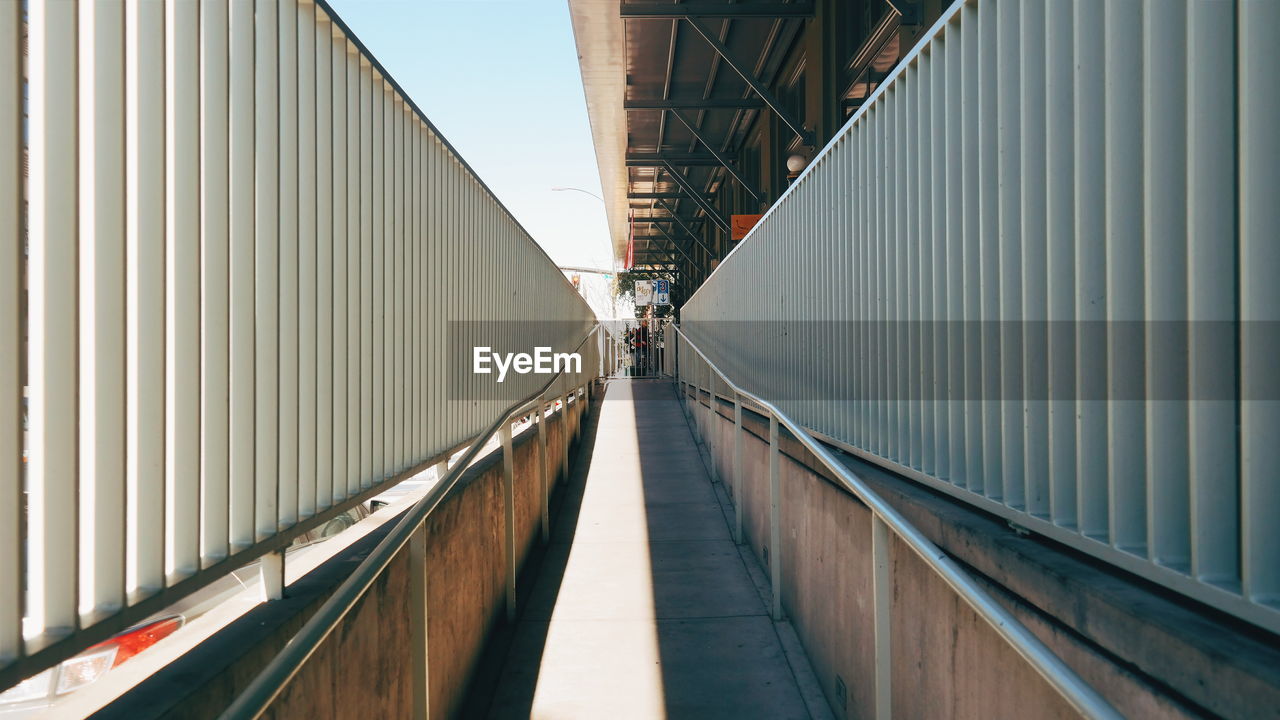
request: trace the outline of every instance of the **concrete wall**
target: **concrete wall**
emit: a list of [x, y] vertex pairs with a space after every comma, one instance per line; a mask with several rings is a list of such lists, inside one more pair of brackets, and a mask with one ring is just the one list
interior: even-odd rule
[[[432, 717], [456, 717], [491, 630], [506, 614], [503, 478], [501, 448], [496, 449], [467, 470], [455, 491], [428, 519], [428, 636]], [[407, 718], [412, 710], [409, 547], [401, 551], [340, 626], [336, 628], [272, 705], [267, 718]], [[289, 587], [286, 599], [260, 605], [100, 712], [101, 717], [199, 719], [216, 717], [315, 611], [396, 522], [392, 520]], [[539, 466], [541, 461], [536, 431], [531, 427], [513, 440], [517, 560], [521, 566], [540, 540]], [[568, 413], [555, 412], [547, 422], [547, 446], [550, 474], [557, 485], [566, 477], [564, 441], [571, 440], [585, 406], [574, 403]]]
[[[1280, 645], [1275, 637], [1238, 624], [1052, 542], [1019, 534], [1002, 521], [846, 455], [845, 463], [945, 551], [966, 566], [997, 599], [1128, 717], [1280, 717]], [[783, 429], [780, 448], [782, 598], [785, 612], [806, 650], [836, 717], [874, 717], [873, 599], [871, 581], [871, 512], [828, 477], [826, 469]], [[1074, 713], [1046, 683], [911, 550], [895, 539], [891, 546], [893, 715], [914, 718], [1074, 717]], [[768, 420], [748, 411], [744, 415], [743, 539], [763, 565], [769, 566]], [[720, 397], [713, 417], [708, 410], [708, 395], [702, 392], [692, 414], [728, 492], [732, 490], [733, 407]]]

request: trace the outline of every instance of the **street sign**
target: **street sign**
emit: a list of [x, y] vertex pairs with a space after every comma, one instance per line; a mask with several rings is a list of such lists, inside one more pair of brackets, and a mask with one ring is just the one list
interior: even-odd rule
[[653, 304], [653, 285], [651, 280], [637, 280], [635, 283], [635, 306], [644, 306]]
[[659, 279], [654, 281], [654, 298], [653, 303], [656, 305], [670, 305], [670, 284], [668, 280], [664, 279]]
[[736, 241], [742, 240], [759, 221], [764, 216], [761, 214], [739, 214], [735, 215], [731, 215], [731, 240]]

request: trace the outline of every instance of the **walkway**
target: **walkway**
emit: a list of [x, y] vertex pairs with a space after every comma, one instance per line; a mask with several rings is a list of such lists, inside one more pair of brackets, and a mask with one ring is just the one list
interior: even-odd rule
[[516, 631], [488, 714], [495, 718], [753, 718], [810, 718], [798, 677], [810, 677], [807, 660], [793, 652], [790, 661], [749, 570], [733, 541], [714, 490], [670, 382], [614, 380], [606, 390], [594, 446], [584, 472], [570, 486], [548, 552]]

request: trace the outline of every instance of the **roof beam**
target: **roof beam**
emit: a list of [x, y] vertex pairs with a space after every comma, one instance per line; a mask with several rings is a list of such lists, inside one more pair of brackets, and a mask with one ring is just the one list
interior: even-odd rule
[[699, 264], [689, 254], [687, 250], [679, 245], [661, 226], [655, 223], [650, 223], [650, 226], [658, 230], [661, 235], [654, 235], [650, 234], [642, 235], [638, 235], [637, 237], [660, 240], [664, 238], [668, 240], [689, 262], [696, 266]]
[[715, 257], [715, 255], [701, 240], [696, 232], [686, 224], [686, 219], [681, 217], [672, 206], [668, 205], [665, 201], [659, 200], [658, 205], [670, 213], [670, 219], [675, 221], [692, 238], [707, 251], [708, 255]]
[[[721, 42], [711, 30], [694, 17], [685, 17], [686, 21], [744, 80], [752, 89], [770, 108], [801, 140], [806, 146], [815, 147], [814, 134], [808, 130], [783, 107], [781, 103], [755, 75], [749, 66], [731, 53], [729, 49]], [[683, 7], [674, 5], [670, 7]]]
[[[665, 238], [675, 247], [680, 250], [681, 254], [690, 262], [692, 266], [705, 271], [701, 264], [697, 262], [682, 248], [672, 235], [667, 232], [661, 225], [654, 225]], [[708, 252], [709, 257], [713, 256]]]
[[695, 242], [711, 257], [717, 257], [717, 255], [705, 244], [697, 233], [691, 229], [684, 219], [675, 214], [671, 208], [667, 207], [665, 203], [661, 203], [661, 206], [672, 212], [672, 217], [652, 218], [648, 218], [647, 222], [661, 231], [665, 232], [659, 223], [664, 222], [669, 223], [673, 221], [680, 226], [691, 239]]
[[715, 153], [629, 153], [626, 157], [626, 165], [630, 167], [661, 167], [666, 161], [678, 166], [709, 165], [720, 165], [724, 161]]
[[762, 193], [740, 173], [735, 163], [719, 151], [709, 139], [702, 132], [694, 121], [688, 118], [678, 109], [669, 111], [679, 120], [740, 185], [747, 192], [754, 197], [757, 202], [762, 201], [763, 197]]
[[750, 98], [740, 99], [730, 98], [692, 99], [638, 99], [624, 100], [624, 109], [629, 110], [660, 110], [683, 109], [695, 110], [708, 109], [757, 109], [766, 107], [764, 102], [757, 98]]
[[704, 217], [686, 217], [680, 218], [665, 214], [655, 215], [637, 216], [634, 218], [636, 222], [677, 222], [683, 224], [699, 224], [708, 220]]
[[745, 4], [733, 4], [699, 1], [677, 4], [668, 2], [634, 1], [621, 3], [620, 16], [625, 19], [673, 19], [696, 18], [808, 18], [814, 16], [814, 4], [807, 0], [791, 3], [773, 1]]
[[629, 193], [627, 199], [641, 201], [671, 199], [688, 199], [688, 196], [681, 191], [676, 193]]
[[665, 169], [712, 220], [726, 232], [730, 230], [728, 223], [721, 217], [718, 211], [696, 189], [688, 178], [669, 163], [664, 163]]

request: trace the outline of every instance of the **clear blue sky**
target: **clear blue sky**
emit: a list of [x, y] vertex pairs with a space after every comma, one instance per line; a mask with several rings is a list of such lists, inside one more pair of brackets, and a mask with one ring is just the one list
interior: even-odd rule
[[558, 264], [609, 267], [607, 227], [601, 202], [579, 192], [551, 192], [554, 186], [575, 186], [600, 195], [599, 179], [566, 0], [329, 0], [334, 9]]

